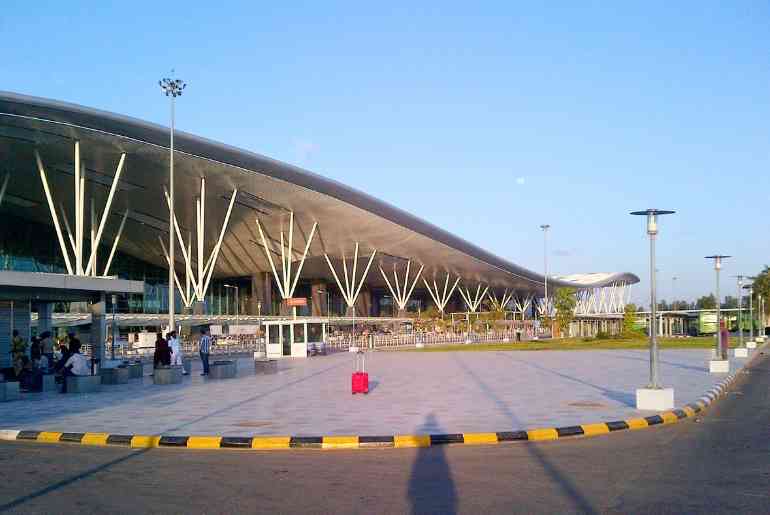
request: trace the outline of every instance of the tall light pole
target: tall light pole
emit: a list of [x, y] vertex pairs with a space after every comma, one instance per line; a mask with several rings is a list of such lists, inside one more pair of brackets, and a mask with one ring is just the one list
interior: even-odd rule
[[749, 338], [750, 342], [754, 342], [754, 330], [753, 307], [753, 284], [748, 284], [743, 287], [748, 290], [749, 299], [750, 321], [750, 334]]
[[[716, 326], [717, 330], [716, 345], [713, 363], [716, 361], [727, 361], [727, 355], [722, 346], [721, 321], [721, 310], [720, 287], [720, 273], [722, 266], [722, 260], [731, 257], [726, 255], [710, 255], [705, 258], [714, 260], [714, 267], [716, 275]], [[720, 373], [729, 371], [729, 369], [725, 371], [721, 368], [715, 371], [713, 366], [711, 371]]]
[[225, 284], [223, 286], [228, 289], [233, 289], [236, 291], [234, 292], [235, 298], [235, 302], [234, 302], [236, 314], [236, 325], [240, 324], [239, 323], [239, 286], [235, 285]]
[[187, 85], [180, 79], [164, 78], [159, 81], [159, 85], [166, 96], [170, 97], [171, 113], [169, 168], [169, 282], [168, 286], [169, 294], [169, 331], [175, 331], [175, 324], [174, 257], [175, 252], [174, 219], [175, 214], [174, 205], [174, 143], [175, 121], [175, 98], [180, 95]]
[[547, 248], [547, 238], [548, 230], [552, 227], [548, 224], [544, 224], [539, 226], [543, 232], [544, 258], [544, 310], [543, 312], [545, 317], [549, 316], [548, 291], [548, 271]]
[[746, 276], [740, 274], [733, 276], [737, 279], [738, 297], [738, 314], [737, 319], [739, 335], [739, 345], [742, 349], [744, 346], [744, 338], [742, 324], [742, 298], [743, 280]]
[[[650, 279], [651, 283], [650, 292], [650, 299], [651, 311], [649, 332], [650, 344], [650, 374], [648, 390], [661, 390], [659, 378], [659, 351], [657, 339], [657, 305], [656, 288], [655, 243], [658, 232], [658, 227], [657, 220], [658, 216], [672, 214], [676, 212], [668, 210], [649, 209], [642, 211], [634, 211], [629, 214], [639, 216], [646, 216], [647, 220], [646, 229], [650, 243]], [[640, 403], [639, 389], [637, 392], [637, 408], [643, 409], [640, 404], [647, 406], [650, 404], [644, 403]], [[673, 408], [673, 390], [671, 390], [670, 404]], [[667, 398], [664, 404], [668, 404]]]

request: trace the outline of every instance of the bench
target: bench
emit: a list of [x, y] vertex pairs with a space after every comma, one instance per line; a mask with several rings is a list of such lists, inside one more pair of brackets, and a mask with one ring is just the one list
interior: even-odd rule
[[102, 368], [100, 372], [102, 379], [102, 384], [108, 384], [112, 385], [117, 384], [124, 384], [128, 383], [129, 377], [129, 369], [124, 366], [122, 367], [106, 368]]
[[255, 369], [255, 373], [260, 374], [273, 374], [277, 373], [278, 369], [278, 360], [255, 359], [254, 362]]
[[20, 395], [19, 382], [13, 381], [7, 381], [3, 382], [0, 382], [0, 402], [16, 400], [20, 399]]
[[100, 391], [102, 382], [102, 375], [94, 375], [92, 376], [67, 376], [66, 379], [67, 393], [91, 393]]
[[153, 383], [157, 385], [161, 385], [178, 384], [182, 383], [183, 375], [183, 367], [179, 366], [172, 366], [168, 367], [162, 367], [154, 369], [153, 378]]
[[228, 360], [226, 361], [216, 361], [210, 365], [210, 369], [208, 377], [211, 379], [222, 379], [235, 378], [237, 374], [237, 362]]

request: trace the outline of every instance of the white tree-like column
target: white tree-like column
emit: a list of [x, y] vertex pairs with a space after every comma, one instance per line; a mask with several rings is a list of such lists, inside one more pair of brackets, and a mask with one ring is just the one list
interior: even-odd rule
[[317, 222], [314, 222], [305, 246], [302, 257], [296, 269], [292, 271], [292, 257], [294, 233], [294, 213], [290, 211], [290, 220], [289, 224], [288, 237], [286, 237], [281, 229], [280, 238], [281, 274], [279, 275], [272, 256], [273, 250], [272, 246], [269, 242], [258, 219], [256, 221], [257, 227], [262, 241], [263, 249], [269, 263], [282, 298], [285, 300], [293, 297], [300, 275], [317, 228]]
[[450, 275], [448, 272], [446, 275], [443, 291], [440, 290], [434, 277], [432, 287], [424, 277], [423, 282], [443, 317], [446, 306], [451, 298], [460, 281], [460, 277], [457, 278], [451, 288], [449, 289]]
[[348, 271], [347, 260], [343, 253], [341, 260], [342, 260], [344, 276], [344, 285], [341, 280], [330, 259], [327, 253], [323, 254], [340, 291], [345, 301], [349, 311], [351, 310], [355, 313], [354, 309], [355, 303], [359, 295], [377, 251], [374, 248], [361, 277], [357, 279], [357, 267], [359, 256], [359, 243], [356, 241], [352, 267], [352, 273], [349, 275]]
[[[238, 191], [237, 188], [233, 190], [223, 223], [216, 243], [209, 254], [208, 258], [204, 258], [205, 254], [205, 202], [206, 196], [205, 179], [201, 178], [200, 196], [196, 200], [196, 237], [197, 257], [194, 270], [192, 259], [192, 234], [188, 234], [188, 241], [186, 246], [176, 216], [173, 221], [174, 228], [183, 256], [185, 267], [185, 285], [184, 289], [177, 279], [177, 287], [186, 307], [190, 307], [194, 301], [203, 302], [207, 293], [220, 251]], [[164, 194], [170, 208], [170, 198], [168, 192], [164, 187]], [[163, 245], [164, 252], [167, 260], [170, 264], [168, 249]]]
[[[85, 227], [85, 165], [81, 162], [80, 143], [77, 139], [74, 143], [74, 197], [75, 230], [71, 230], [65, 208], [60, 204], [60, 210], [67, 232], [72, 254], [72, 260], [64, 238], [44, 166], [39, 153], [36, 149], [34, 155], [48, 205], [67, 270], [69, 274], [83, 276], [97, 276], [97, 250], [101, 240], [112, 203], [126, 159], [126, 154], [122, 152], [101, 217], [97, 216], [93, 200], [91, 199], [90, 255], [84, 261], [85, 253], [84, 237]], [[121, 227], [113, 242], [112, 249], [104, 274], [108, 274], [114, 251], [121, 236], [124, 223], [122, 222]]]
[[[379, 269], [399, 309], [399, 313], [405, 311], [407, 304], [424, 269], [424, 265], [422, 265], [413, 279], [410, 286], [410, 277], [411, 259], [407, 263], [405, 274], [402, 281], [400, 281], [395, 262], [393, 269], [393, 284], [395, 284], [395, 290], [381, 265]], [[400, 285], [403, 281], [403, 287]]]
[[476, 313], [486, 295], [489, 288], [485, 287], [483, 291], [481, 290], [482, 284], [478, 283], [475, 297], [467, 287], [462, 287], [458, 290], [466, 304], [469, 311], [473, 313]]
[[500, 299], [497, 298], [496, 294], [493, 290], [489, 292], [488, 297], [490, 299], [493, 309], [497, 311], [505, 311], [508, 305], [511, 301], [513, 297], [513, 292], [508, 292], [507, 288]]

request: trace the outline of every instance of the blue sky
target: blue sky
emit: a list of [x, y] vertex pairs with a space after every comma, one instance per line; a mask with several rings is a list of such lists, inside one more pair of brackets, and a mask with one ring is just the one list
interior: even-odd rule
[[723, 289], [732, 294], [730, 274], [755, 272], [770, 261], [767, 235], [770, 157], [770, 6], [765, 2], [684, 2], [591, 3], [439, 2], [434, 4], [349, 2], [271, 3], [247, 2], [35, 2], [12, 0], [0, 12], [0, 89], [70, 101], [166, 124], [168, 106], [156, 83], [173, 68], [189, 85], [178, 107], [178, 128], [299, 165], [371, 193], [526, 267], [542, 271], [542, 223], [552, 224], [550, 260], [553, 273], [632, 270], [643, 279], [633, 298], [644, 299], [648, 288], [647, 244], [642, 221], [627, 215], [630, 210], [658, 207], [679, 211], [662, 221], [658, 250], [660, 294], [670, 299], [674, 275], [678, 297], [695, 297], [713, 290], [713, 270], [703, 256], [719, 252], [736, 256], [725, 264]]

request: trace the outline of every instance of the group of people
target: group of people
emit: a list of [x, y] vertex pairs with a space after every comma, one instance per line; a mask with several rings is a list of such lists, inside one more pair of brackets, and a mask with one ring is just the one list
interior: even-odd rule
[[[165, 366], [183, 366], [183, 354], [180, 342], [178, 337], [176, 331], [170, 331], [164, 340], [162, 333], [158, 332], [156, 336], [154, 359], [154, 367]], [[187, 371], [183, 370], [183, 374], [187, 376]]]
[[91, 375], [91, 368], [89, 359], [81, 353], [81, 343], [74, 333], [69, 333], [65, 339], [58, 344], [58, 352], [55, 348], [53, 337], [51, 331], [45, 331], [37, 337], [33, 337], [29, 346], [24, 338], [20, 336], [18, 330], [14, 330], [12, 334], [11, 351], [13, 380], [19, 381], [21, 390], [32, 391], [42, 391], [43, 376], [47, 374], [56, 374], [62, 384], [62, 393], [66, 393], [66, 377], [76, 375]]
[[[165, 366], [183, 366], [183, 355], [180, 342], [175, 330], [166, 334], [165, 340], [162, 333], [158, 332], [156, 336], [154, 359], [154, 367]], [[207, 329], [203, 328], [201, 331], [201, 337], [199, 347], [203, 370], [201, 375], [205, 376], [209, 374], [209, 357], [212, 341]], [[187, 376], [187, 371], [183, 370], [183, 374]]]

